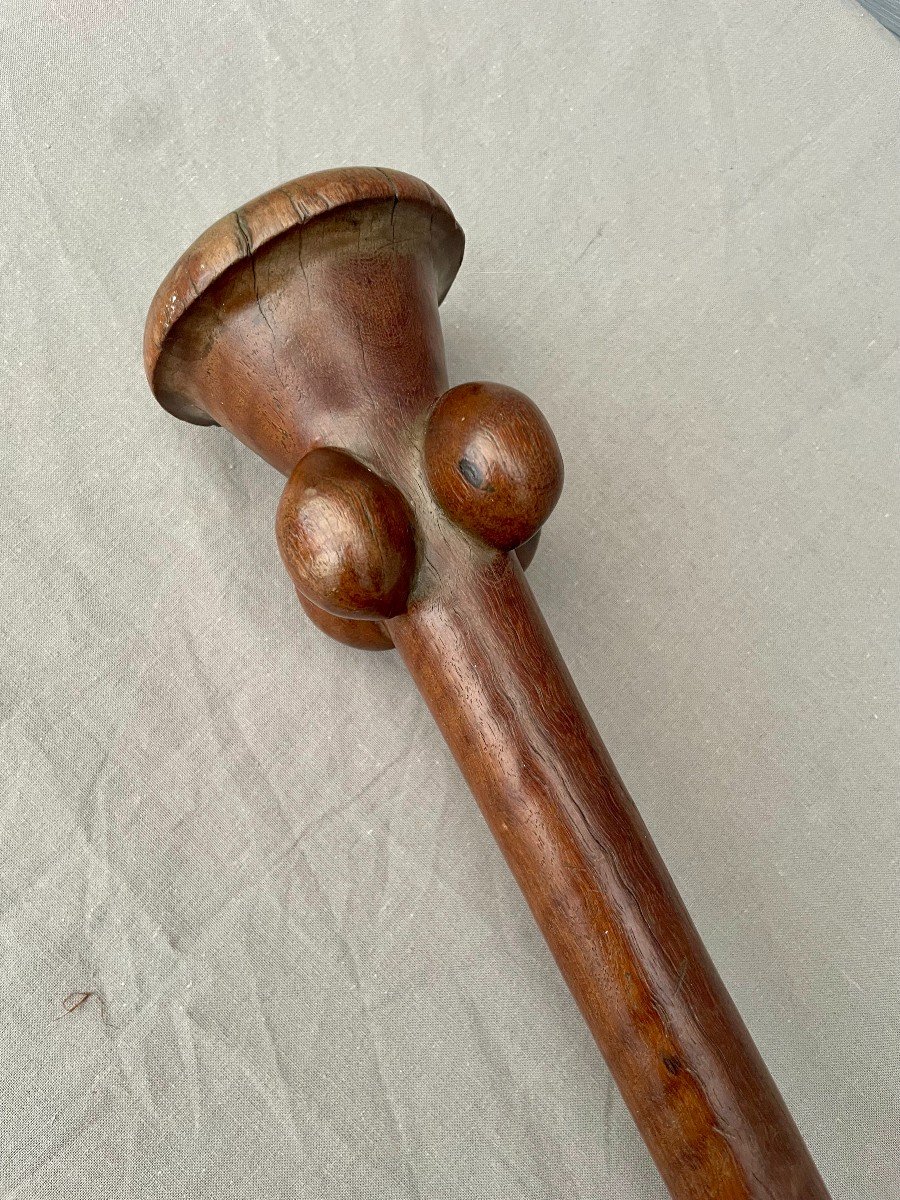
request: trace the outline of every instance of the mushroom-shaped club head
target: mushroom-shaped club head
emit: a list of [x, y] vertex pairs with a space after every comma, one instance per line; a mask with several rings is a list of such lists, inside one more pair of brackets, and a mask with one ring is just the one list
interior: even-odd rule
[[365, 453], [367, 440], [362, 429], [380, 403], [414, 419], [446, 386], [437, 307], [452, 283], [463, 255], [464, 236], [447, 205], [427, 184], [400, 172], [369, 168], [344, 168], [313, 173], [274, 189], [213, 224], [180, 258], [156, 292], [146, 322], [143, 357], [154, 395], [170, 413], [197, 424], [223, 424], [286, 475], [313, 444], [331, 443]]

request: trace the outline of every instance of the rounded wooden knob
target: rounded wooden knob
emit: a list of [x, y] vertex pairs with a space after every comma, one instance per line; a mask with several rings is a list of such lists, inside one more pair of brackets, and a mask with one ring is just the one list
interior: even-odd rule
[[298, 591], [320, 609], [343, 618], [387, 618], [404, 612], [416, 565], [415, 537], [406, 504], [398, 490], [346, 452], [328, 447], [311, 450], [295, 467], [282, 494], [276, 519], [276, 532], [281, 555]]
[[492, 383], [474, 382], [451, 388], [440, 397], [429, 421], [424, 444], [425, 467], [432, 493], [449, 517], [466, 530], [498, 549], [512, 550], [532, 537], [550, 514], [559, 497], [563, 481], [563, 466], [556, 440], [545, 418], [529, 398], [515, 389]]
[[316, 627], [338, 642], [360, 650], [379, 651], [392, 649], [394, 644], [385, 622], [380, 620], [340, 617], [329, 612], [310, 601], [295, 585], [295, 593], [303, 610]]

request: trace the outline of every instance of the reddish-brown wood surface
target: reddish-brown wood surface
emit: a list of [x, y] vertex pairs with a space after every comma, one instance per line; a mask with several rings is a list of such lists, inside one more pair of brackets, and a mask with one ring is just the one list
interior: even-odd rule
[[469, 384], [448, 392], [437, 307], [460, 265], [464, 238], [445, 203], [422, 183], [392, 170], [350, 169], [307, 176], [261, 197], [204, 233], [164, 281], [149, 313], [144, 353], [151, 386], [165, 408], [190, 421], [222, 424], [289, 477], [277, 514], [278, 544], [303, 606], [321, 628], [344, 642], [373, 649], [396, 646], [441, 728], [538, 922], [673, 1196], [681, 1200], [828, 1200], [808, 1151], [722, 983], [558, 655], [522, 573], [562, 483], [562, 464], [549, 427], [528, 399], [496, 384]]

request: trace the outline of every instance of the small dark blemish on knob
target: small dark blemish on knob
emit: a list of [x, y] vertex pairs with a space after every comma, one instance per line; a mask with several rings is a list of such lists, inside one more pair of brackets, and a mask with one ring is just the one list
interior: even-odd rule
[[481, 492], [493, 492], [493, 485], [485, 481], [485, 475], [477, 463], [473, 462], [471, 458], [461, 458], [456, 465], [462, 477], [470, 486], [475, 487]]
[[487, 491], [492, 490], [490, 486], [486, 487], [483, 473], [476, 463], [466, 458], [461, 458], [458, 463], [458, 469], [463, 478], [472, 486], [478, 489]]
[[510, 551], [532, 538], [549, 515], [562, 487], [563, 469], [559, 451], [549, 426], [532, 401], [520, 392], [495, 384], [476, 382], [449, 389], [438, 400], [430, 416], [422, 447], [423, 463], [431, 493], [450, 521], [492, 548]]
[[666, 1069], [671, 1075], [676, 1076], [680, 1073], [682, 1065], [680, 1059], [676, 1056], [663, 1056], [663, 1063]]

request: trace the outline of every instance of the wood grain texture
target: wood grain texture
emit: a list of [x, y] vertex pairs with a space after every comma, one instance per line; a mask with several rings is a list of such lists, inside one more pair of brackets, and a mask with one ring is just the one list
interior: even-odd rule
[[146, 365], [151, 384], [165, 408], [191, 421], [222, 424], [289, 478], [279, 517], [279, 543], [304, 607], [322, 629], [350, 644], [372, 649], [396, 646], [473, 790], [673, 1196], [680, 1200], [827, 1200], [827, 1193], [798, 1131], [685, 911], [673, 884], [589, 717], [531, 595], [522, 571], [562, 485], [562, 464], [550, 429], [527, 397], [494, 384], [447, 388], [438, 306], [462, 258], [462, 235], [447, 207], [427, 186], [395, 172], [356, 169], [312, 175], [269, 193], [202, 235], [164, 282], [147, 318]]
[[673, 1196], [697, 1198], [822, 1198], [827, 1194], [788, 1111], [713, 966], [669, 876], [570, 679], [521, 572], [510, 555], [502, 555], [465, 576], [447, 564], [439, 587], [389, 624], [391, 635], [464, 773]]
[[381, 619], [405, 611], [416, 566], [416, 544], [410, 516], [401, 493], [353, 457], [339, 450], [319, 447], [306, 454], [295, 467], [284, 490], [276, 517], [276, 534], [282, 557], [298, 591], [319, 608], [338, 617]]
[[563, 488], [563, 464], [554, 436], [542, 414], [528, 397], [512, 388], [475, 381], [449, 389], [438, 401], [429, 419], [422, 451], [430, 490], [449, 518], [492, 547], [513, 550], [536, 535], [552, 511]]

